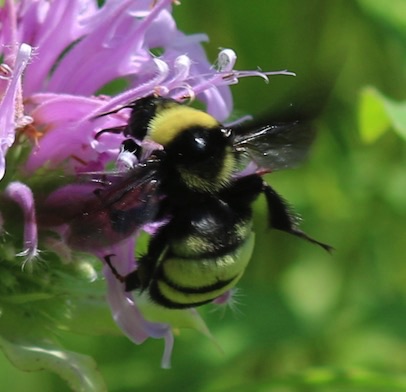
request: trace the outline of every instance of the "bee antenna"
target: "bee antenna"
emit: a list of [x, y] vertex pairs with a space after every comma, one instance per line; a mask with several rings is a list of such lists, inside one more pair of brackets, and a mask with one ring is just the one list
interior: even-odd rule
[[121, 126], [109, 128], [102, 129], [102, 130], [96, 133], [95, 137], [96, 141], [102, 134], [107, 133], [112, 133], [117, 134], [124, 133], [125, 129], [126, 131], [127, 126], [125, 125], [126, 126]]
[[134, 106], [135, 102], [131, 102], [131, 103], [124, 105], [110, 111], [101, 113], [92, 117], [92, 119], [96, 119], [104, 116], [117, 113], [123, 109], [127, 108], [132, 109]]

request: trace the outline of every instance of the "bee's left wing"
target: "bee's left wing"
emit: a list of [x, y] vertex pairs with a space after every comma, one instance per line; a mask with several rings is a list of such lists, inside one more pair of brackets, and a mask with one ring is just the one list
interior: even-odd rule
[[67, 240], [70, 245], [83, 250], [99, 248], [116, 244], [132, 235], [146, 224], [153, 222], [157, 215], [161, 201], [164, 196], [160, 190], [159, 162], [150, 161], [140, 164], [128, 172], [117, 173], [113, 177], [109, 172], [104, 173], [109, 180], [103, 180], [103, 173], [93, 173], [89, 174], [95, 181], [74, 183], [60, 188], [55, 191], [37, 206], [37, 218], [40, 224], [45, 227], [56, 227], [64, 224], [69, 227]]
[[307, 122], [296, 121], [288, 123], [281, 123], [243, 130], [233, 129], [235, 135], [234, 146], [237, 156], [246, 164], [252, 161], [260, 168], [268, 169], [272, 171], [279, 170], [295, 166], [304, 160], [311, 145], [315, 135], [314, 131], [310, 128]]

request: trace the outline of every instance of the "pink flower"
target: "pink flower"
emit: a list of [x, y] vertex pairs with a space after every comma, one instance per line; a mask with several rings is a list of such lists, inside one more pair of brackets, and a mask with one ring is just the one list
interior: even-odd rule
[[[36, 210], [37, 193], [54, 180], [51, 173], [62, 174], [75, 178], [78, 173], [106, 170], [106, 166], [117, 158], [123, 135], [107, 134], [101, 138], [94, 138], [100, 130], [126, 124], [129, 112], [124, 110], [114, 115], [96, 117], [152, 93], [179, 99], [197, 99], [205, 104], [208, 112], [220, 121], [226, 121], [233, 107], [229, 86], [245, 76], [259, 76], [265, 78], [271, 74], [291, 74], [285, 71], [271, 73], [233, 70], [237, 55], [230, 49], [220, 51], [215, 68], [208, 61], [200, 43], [208, 38], [202, 34], [188, 36], [179, 31], [171, 14], [172, 0], [153, 1], [149, 0], [107, 0], [100, 9], [96, 0], [49, 1], [43, 0], [6, 0], [0, 11], [1, 30], [0, 35], [3, 63], [0, 67], [0, 185], [5, 201], [0, 205], [2, 233], [11, 220], [3, 207], [11, 200], [23, 211], [24, 225], [24, 249], [16, 256], [23, 256], [25, 264], [33, 266], [39, 255], [39, 248], [48, 248], [58, 255], [63, 264], [68, 259], [79, 260], [67, 238], [69, 228], [59, 225], [60, 240], [38, 238], [38, 226]], [[169, 320], [176, 314], [180, 324], [194, 327], [208, 335], [206, 327], [194, 310], [172, 311], [170, 318], [165, 315], [146, 317], [148, 311], [142, 301], [126, 292], [107, 266], [103, 270], [107, 283], [109, 304], [115, 321], [126, 335], [138, 345], [149, 337], [165, 339], [165, 350], [162, 366], [169, 367], [173, 342], [172, 327], [177, 324]], [[103, 259], [109, 251], [124, 260], [121, 273], [125, 274], [134, 268], [134, 245], [137, 237], [136, 233], [117, 245], [100, 248], [82, 241], [79, 247]], [[69, 189], [70, 198], [81, 197], [82, 188], [71, 185], [52, 194], [54, 198], [65, 198]], [[70, 377], [67, 364], [59, 373], [66, 378]], [[163, 53], [158, 56], [153, 54], [158, 49]], [[40, 289], [47, 293], [48, 286]]]

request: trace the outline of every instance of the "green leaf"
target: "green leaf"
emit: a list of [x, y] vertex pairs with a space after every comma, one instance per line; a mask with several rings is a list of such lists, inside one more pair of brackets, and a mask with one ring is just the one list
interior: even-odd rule
[[392, 128], [396, 132], [403, 138], [406, 139], [406, 102], [397, 102], [389, 99], [380, 93], [379, 91], [372, 87], [366, 87], [361, 92], [359, 111], [359, 126], [361, 139], [366, 143], [373, 143], [386, 132]]
[[389, 1], [375, 0], [358, 0], [359, 3], [364, 10], [372, 15], [377, 19], [382, 22], [394, 28], [403, 35], [406, 34], [406, 2], [403, 0], [393, 0]]

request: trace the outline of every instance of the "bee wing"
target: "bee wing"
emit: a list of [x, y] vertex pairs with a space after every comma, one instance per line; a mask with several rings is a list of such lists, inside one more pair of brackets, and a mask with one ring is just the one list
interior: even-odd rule
[[102, 215], [108, 215], [112, 231], [117, 236], [125, 236], [129, 235], [148, 223], [153, 222], [157, 215], [160, 203], [163, 197], [159, 189], [160, 181], [157, 171], [153, 168], [147, 165], [140, 165], [131, 170], [126, 177], [119, 181], [115, 178], [115, 183], [109, 186], [99, 189], [95, 194], [98, 200], [95, 206], [88, 214], [94, 216], [94, 220], [98, 221]]
[[314, 138], [315, 134], [306, 122], [295, 121], [297, 122], [274, 124], [239, 132], [236, 131], [234, 144], [235, 152], [244, 163], [254, 162], [261, 168], [269, 169], [273, 171], [287, 168], [295, 166], [305, 159], [307, 153]]
[[160, 182], [157, 164], [151, 162], [139, 165], [127, 172], [115, 173], [114, 180], [107, 182], [80, 182], [64, 186], [54, 191], [38, 208], [38, 221], [44, 226], [52, 227], [67, 224], [69, 228], [68, 242], [73, 246], [83, 250], [112, 245], [129, 237], [144, 225], [154, 221], [158, 213], [160, 202], [163, 197], [160, 191]]

